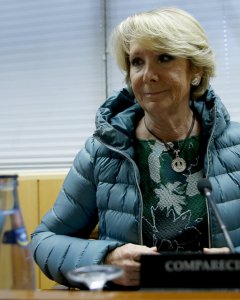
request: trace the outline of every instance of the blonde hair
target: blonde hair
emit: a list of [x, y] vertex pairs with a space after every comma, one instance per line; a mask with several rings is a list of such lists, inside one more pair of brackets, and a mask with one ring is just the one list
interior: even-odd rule
[[174, 7], [172, 8], [155, 9], [150, 11], [134, 14], [123, 21], [114, 29], [110, 38], [111, 49], [121, 70], [125, 73], [125, 79], [126, 83], [130, 84], [130, 67], [129, 56], [130, 42], [137, 41], [146, 49], [170, 54], [179, 57], [189, 59], [193, 67], [202, 72], [201, 83], [197, 86], [192, 87], [191, 96], [194, 100], [203, 95], [209, 85], [210, 78], [215, 76], [215, 60], [212, 50], [209, 45], [207, 36], [199, 22], [191, 15], [185, 11]]

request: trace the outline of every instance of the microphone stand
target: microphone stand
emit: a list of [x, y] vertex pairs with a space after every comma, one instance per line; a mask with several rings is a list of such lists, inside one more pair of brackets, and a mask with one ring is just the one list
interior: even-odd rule
[[204, 188], [205, 192], [205, 195], [208, 201], [208, 202], [212, 208], [214, 212], [221, 229], [223, 233], [227, 244], [231, 252], [231, 253], [235, 253], [235, 249], [229, 234], [223, 221], [221, 217], [218, 209], [215, 203], [212, 199], [211, 197], [211, 193], [208, 188]]

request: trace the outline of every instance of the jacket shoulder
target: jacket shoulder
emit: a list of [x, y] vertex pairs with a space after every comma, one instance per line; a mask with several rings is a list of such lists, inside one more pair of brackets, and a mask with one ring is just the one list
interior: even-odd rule
[[[217, 148], [230, 148], [228, 147], [240, 146], [240, 123], [231, 121], [226, 127], [225, 129], [216, 141], [216, 144]], [[236, 150], [239, 151], [240, 151], [240, 149], [237, 147]]]

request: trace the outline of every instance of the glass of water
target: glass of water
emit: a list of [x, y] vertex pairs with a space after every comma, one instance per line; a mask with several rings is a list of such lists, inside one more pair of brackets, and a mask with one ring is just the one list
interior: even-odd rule
[[89, 290], [102, 290], [104, 286], [107, 281], [110, 281], [119, 277], [123, 274], [123, 270], [120, 268], [116, 266], [110, 265], [93, 265], [91, 266], [87, 266], [78, 268], [68, 272], [67, 275], [68, 278], [76, 287], [79, 283], [79, 286], [85, 285]]

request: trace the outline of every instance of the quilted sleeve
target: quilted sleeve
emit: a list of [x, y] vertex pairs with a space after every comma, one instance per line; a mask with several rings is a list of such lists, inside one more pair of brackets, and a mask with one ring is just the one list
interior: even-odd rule
[[61, 190], [53, 207], [42, 219], [40, 224], [31, 236], [31, 249], [36, 262], [44, 273], [51, 279], [61, 284], [69, 285], [65, 275], [67, 271], [81, 266], [101, 263], [107, 252], [117, 247], [121, 243], [111, 240], [90, 240], [89, 235], [95, 227], [98, 222], [98, 215], [95, 194], [96, 189], [93, 174], [93, 164], [90, 152], [89, 141], [86, 146], [78, 153], [68, 174], [64, 182]]

